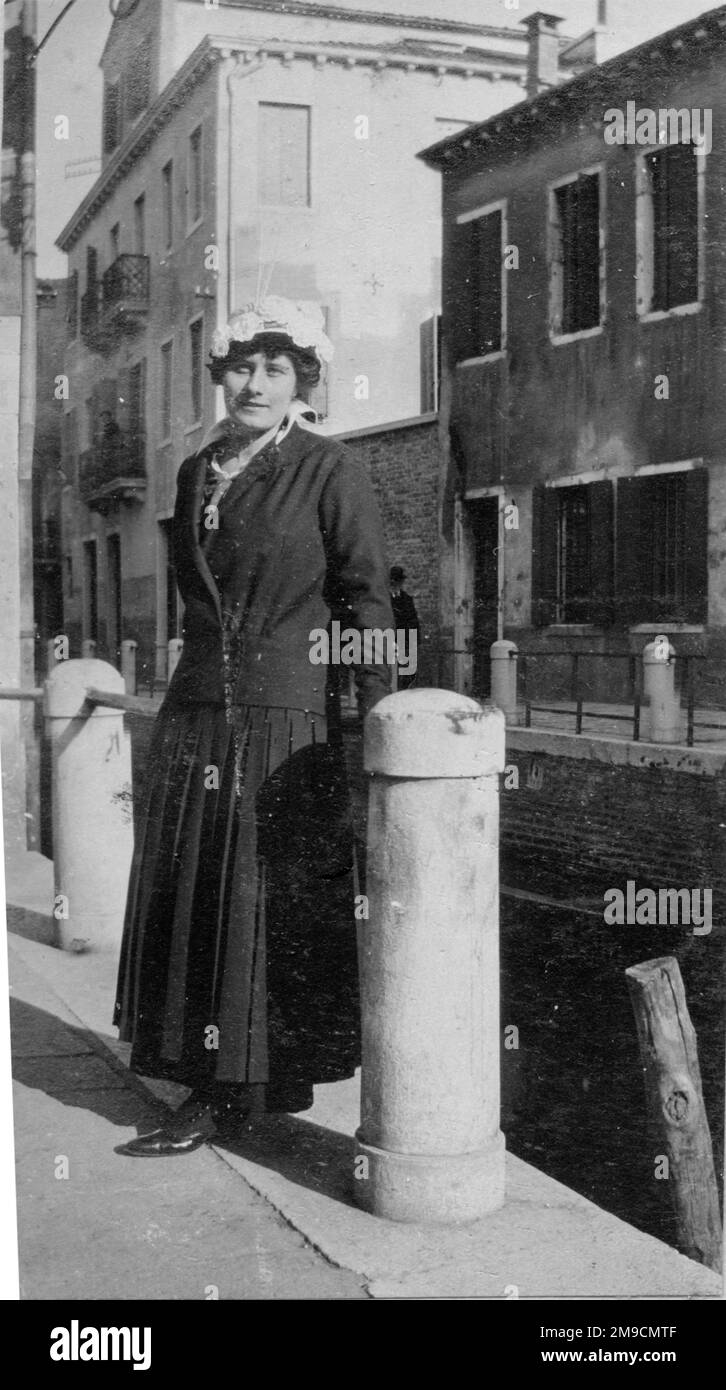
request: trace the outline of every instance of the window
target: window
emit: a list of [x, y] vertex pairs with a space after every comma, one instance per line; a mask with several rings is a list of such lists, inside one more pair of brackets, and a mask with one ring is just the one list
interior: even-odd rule
[[259, 107], [258, 145], [259, 199], [262, 204], [274, 206], [310, 206], [310, 107], [261, 102]]
[[134, 253], [137, 255], [144, 255], [146, 248], [145, 205], [145, 195], [141, 194], [134, 200], [134, 217], [133, 221], [134, 237]]
[[98, 641], [98, 569], [96, 540], [92, 539], [83, 543], [84, 571], [84, 639]]
[[68, 336], [70, 340], [76, 338], [78, 331], [78, 300], [79, 278], [78, 271], [74, 270], [69, 276], [67, 282], [66, 317]]
[[160, 356], [161, 371], [160, 376], [160, 391], [159, 395], [160, 407], [160, 432], [162, 440], [170, 439], [172, 429], [172, 379], [173, 357], [173, 341], [171, 340], [161, 345]]
[[161, 547], [162, 581], [165, 588], [166, 601], [165, 606], [166, 630], [166, 641], [180, 635], [180, 622], [179, 603], [175, 570], [173, 560], [173, 549], [172, 545], [173, 525], [172, 520], [161, 520], [159, 524]]
[[600, 178], [598, 173], [580, 175], [552, 189], [550, 208], [550, 326], [553, 336], [582, 332], [599, 326], [601, 319]]
[[604, 481], [567, 487], [536, 487], [533, 496], [533, 624], [539, 626], [555, 623], [592, 623], [602, 627], [612, 621], [614, 516], [612, 482]]
[[132, 440], [143, 441], [145, 433], [146, 393], [146, 361], [143, 359], [129, 368], [128, 403], [127, 419], [128, 423], [128, 430]]
[[77, 485], [78, 477], [79, 444], [78, 431], [78, 408], [72, 408], [62, 416], [62, 430], [61, 435], [63, 480], [66, 484]]
[[163, 243], [166, 250], [171, 249], [173, 242], [173, 162], [169, 161], [162, 167], [162, 229]]
[[707, 600], [708, 469], [680, 467], [617, 479], [616, 485], [607, 480], [564, 487], [535, 487], [533, 495], [532, 621], [537, 627], [553, 623], [592, 623], [602, 627], [613, 621], [625, 626], [640, 623], [705, 623]]
[[451, 332], [455, 362], [482, 357], [502, 350], [504, 346], [504, 282], [503, 249], [504, 218], [502, 207], [489, 212], [463, 216], [456, 223], [451, 258], [453, 281]]
[[202, 186], [202, 129], [200, 125], [192, 133], [189, 138], [188, 154], [187, 191], [187, 218], [188, 226], [192, 227], [201, 219], [203, 207]]
[[626, 478], [618, 481], [616, 578], [619, 614], [624, 622], [706, 622], [707, 613], [708, 469], [699, 468]]
[[190, 392], [193, 422], [201, 421], [203, 410], [203, 320], [199, 318], [190, 324], [189, 331], [190, 357]]
[[110, 230], [109, 236], [110, 256], [110, 262], [115, 261], [119, 254], [120, 248], [120, 223], [117, 222]]
[[105, 154], [112, 152], [120, 142], [121, 134], [121, 124], [120, 83], [117, 79], [115, 82], [106, 82], [104, 90], [103, 119], [103, 150]]
[[130, 123], [136, 119], [148, 106], [150, 98], [150, 57], [148, 45], [144, 44], [133, 53], [124, 74], [124, 88], [126, 111], [126, 120]]
[[439, 405], [441, 378], [441, 314], [436, 314], [420, 324], [420, 408], [422, 414], [438, 411]]
[[106, 559], [107, 565], [107, 644], [111, 659], [120, 665], [122, 633], [122, 591], [121, 546], [119, 533], [108, 534], [106, 543], [107, 551]]
[[699, 182], [700, 178], [697, 152], [691, 144], [676, 144], [644, 155], [639, 170], [638, 211], [638, 309], [641, 314], [697, 303], [700, 297], [699, 278]]

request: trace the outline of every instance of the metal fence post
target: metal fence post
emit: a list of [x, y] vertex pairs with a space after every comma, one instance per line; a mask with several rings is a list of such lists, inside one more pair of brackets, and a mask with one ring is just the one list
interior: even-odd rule
[[518, 648], [514, 642], [500, 639], [491, 644], [490, 651], [491, 673], [491, 702], [504, 712], [507, 724], [516, 723], [517, 714], [517, 672]]
[[126, 693], [132, 695], [137, 694], [136, 657], [138, 643], [132, 639], [122, 641], [121, 648], [121, 672], [124, 679]]
[[360, 923], [363, 1058], [361, 1120], [355, 1153], [355, 1200], [368, 1211], [393, 1220], [450, 1223], [472, 1220], [502, 1205], [504, 1192], [504, 1143], [499, 1124], [498, 775], [504, 768], [504, 719], [500, 710], [446, 690], [418, 689], [383, 698], [366, 719], [364, 763], [371, 776], [367, 868], [368, 920]]

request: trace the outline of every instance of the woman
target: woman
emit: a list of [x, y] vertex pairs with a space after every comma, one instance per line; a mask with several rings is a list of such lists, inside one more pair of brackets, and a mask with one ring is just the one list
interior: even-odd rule
[[[381, 523], [371, 484], [343, 447], [302, 427], [303, 400], [332, 354], [319, 311], [275, 297], [239, 314], [212, 342], [210, 371], [224, 390], [226, 418], [179, 470], [173, 535], [177, 580], [184, 604], [184, 650], [154, 728], [147, 794], [131, 875], [115, 1012], [121, 1038], [132, 1041], [131, 1068], [182, 1082], [193, 1089], [169, 1124], [124, 1146], [134, 1157], [189, 1153], [217, 1133], [254, 1111], [300, 1111], [312, 1105], [313, 1084], [351, 1076], [360, 1057], [352, 867], [353, 839], [332, 672], [310, 661], [311, 634], [335, 618], [350, 627], [392, 627]], [[361, 718], [389, 688], [388, 667], [368, 664], [356, 672]]]

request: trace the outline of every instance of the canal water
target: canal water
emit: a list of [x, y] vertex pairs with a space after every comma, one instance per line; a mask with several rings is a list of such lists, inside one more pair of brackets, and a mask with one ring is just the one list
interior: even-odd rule
[[[719, 1188], [723, 1191], [724, 1017], [723, 917], [715, 916], [711, 937], [694, 937], [687, 927], [606, 926], [593, 896], [586, 912], [501, 895], [502, 1126], [509, 1150], [633, 1225], [669, 1243], [677, 1245], [668, 1179], [656, 1177], [663, 1146], [649, 1126], [635, 1022], [624, 972], [627, 967], [666, 954], [679, 960], [690, 1015], [696, 1032], [706, 1109], [713, 1143]], [[517, 1027], [518, 1049], [506, 1047], [508, 1024]], [[536, 866], [524, 878], [528, 888], [536, 879]]]

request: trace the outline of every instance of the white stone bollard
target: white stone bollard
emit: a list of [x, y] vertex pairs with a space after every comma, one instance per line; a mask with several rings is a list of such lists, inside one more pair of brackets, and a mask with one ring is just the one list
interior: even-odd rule
[[667, 636], [658, 636], [645, 646], [642, 653], [643, 669], [643, 692], [647, 710], [641, 735], [649, 741], [657, 743], [677, 743], [680, 735], [681, 715], [679, 698], [674, 688], [675, 672], [674, 658], [676, 653]]
[[94, 639], [84, 639], [81, 646], [82, 654], [82, 659], [96, 659], [97, 644]]
[[491, 702], [503, 711], [507, 724], [515, 723], [517, 715], [517, 671], [518, 649], [514, 642], [500, 639], [491, 644], [490, 650], [491, 672]]
[[131, 745], [120, 710], [85, 703], [87, 687], [124, 694], [124, 682], [120, 673], [107, 662], [80, 659], [59, 663], [44, 685], [45, 728], [51, 745], [55, 915], [58, 925], [59, 944], [66, 950], [119, 949], [133, 846]]
[[179, 638], [174, 638], [169, 640], [168, 645], [167, 670], [167, 683], [170, 682], [180, 659], [183, 647], [183, 639]]
[[138, 643], [132, 639], [126, 639], [121, 644], [121, 673], [124, 679], [126, 694], [136, 695], [137, 688], [136, 665], [136, 658]]
[[471, 1221], [501, 1206], [504, 1198], [504, 1141], [499, 1125], [498, 774], [504, 769], [504, 718], [501, 711], [448, 691], [416, 689], [383, 698], [366, 719], [364, 761], [371, 778], [367, 870], [368, 920], [361, 924], [360, 948], [363, 1052], [361, 1124], [356, 1137], [354, 1189], [356, 1204], [379, 1216], [398, 1221], [453, 1223]]

